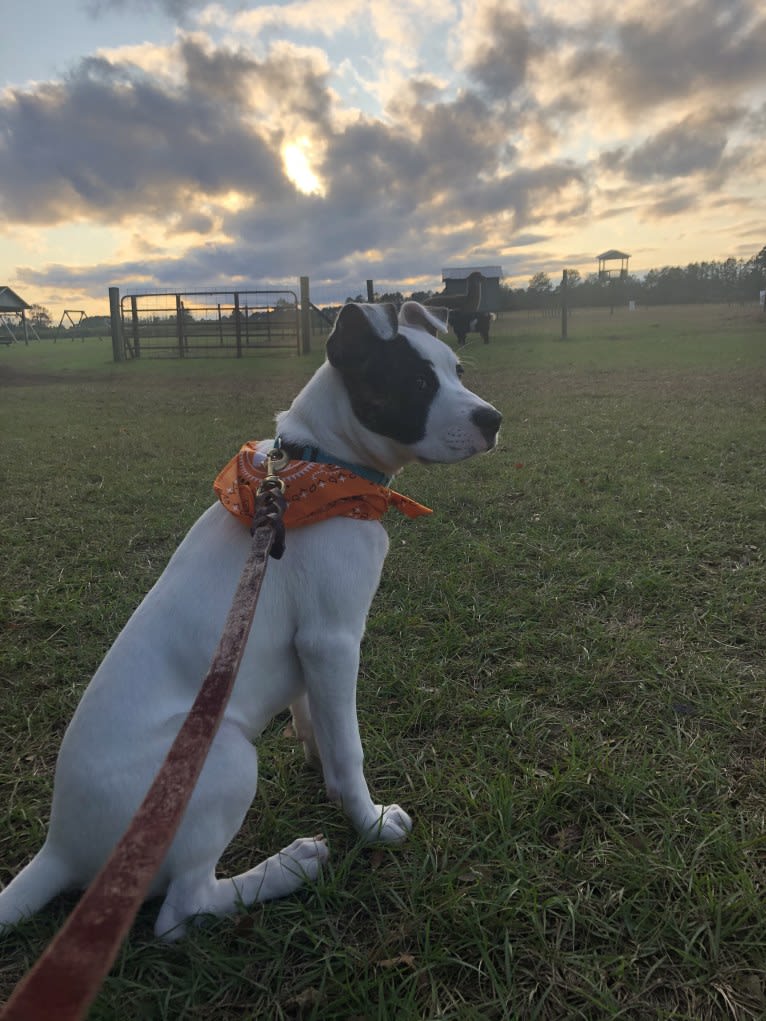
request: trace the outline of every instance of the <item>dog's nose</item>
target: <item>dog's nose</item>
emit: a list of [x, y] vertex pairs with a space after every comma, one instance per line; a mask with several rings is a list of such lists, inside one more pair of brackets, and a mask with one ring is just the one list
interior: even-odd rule
[[477, 409], [473, 412], [472, 417], [473, 422], [480, 430], [489, 447], [493, 446], [502, 421], [502, 414], [489, 405]]

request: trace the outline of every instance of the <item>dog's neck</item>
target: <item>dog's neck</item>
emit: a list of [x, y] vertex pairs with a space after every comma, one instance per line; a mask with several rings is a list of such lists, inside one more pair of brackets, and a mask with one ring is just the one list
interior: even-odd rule
[[394, 477], [371, 467], [354, 462], [345, 461], [336, 454], [315, 445], [305, 444], [294, 444], [284, 440], [280, 434], [275, 438], [275, 447], [283, 451], [290, 459], [338, 466], [349, 470], [362, 478], [381, 486], [389, 487]]
[[408, 447], [364, 428], [353, 413], [349, 397], [340, 374], [326, 361], [296, 397], [289, 409], [277, 414], [277, 431], [283, 442], [291, 451], [306, 448], [318, 448], [326, 455], [333, 456], [345, 464], [374, 470], [389, 478], [398, 473], [404, 465], [413, 461], [414, 457]]

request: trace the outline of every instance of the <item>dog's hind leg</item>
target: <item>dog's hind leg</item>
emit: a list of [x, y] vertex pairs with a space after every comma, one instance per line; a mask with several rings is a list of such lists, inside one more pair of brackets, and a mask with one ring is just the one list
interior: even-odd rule
[[155, 924], [155, 934], [168, 942], [184, 937], [187, 923], [192, 917], [197, 922], [204, 921], [205, 915], [223, 917], [236, 914], [238, 910], [256, 903], [281, 898], [299, 890], [305, 883], [317, 879], [322, 864], [327, 860], [328, 850], [324, 840], [319, 837], [298, 839], [282, 850], [248, 871], [227, 879], [216, 879], [211, 872], [185, 876], [171, 884]]
[[220, 856], [239, 830], [256, 792], [257, 780], [257, 751], [238, 726], [224, 721], [215, 739], [181, 825], [160, 872], [166, 881], [166, 896], [155, 925], [155, 934], [167, 940], [176, 940], [184, 935], [186, 921], [194, 916], [234, 914], [242, 906], [284, 896], [296, 890], [308, 880], [316, 878], [321, 864], [328, 856], [327, 848], [321, 839], [303, 838], [256, 866], [231, 879], [215, 879], [215, 869]]
[[291, 704], [291, 710], [294, 730], [297, 738], [303, 744], [305, 760], [312, 768], [321, 771], [322, 767], [321, 759], [314, 731], [308, 700], [308, 695], [305, 693]]
[[31, 861], [0, 894], [0, 934], [4, 933], [8, 928], [33, 915], [55, 896], [76, 884], [71, 870], [53, 850], [46, 844]]

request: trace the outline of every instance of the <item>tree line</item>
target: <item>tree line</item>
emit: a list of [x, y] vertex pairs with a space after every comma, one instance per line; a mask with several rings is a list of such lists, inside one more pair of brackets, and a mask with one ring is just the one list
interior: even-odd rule
[[[760, 291], [766, 289], [766, 245], [758, 254], [747, 260], [731, 258], [721, 261], [707, 261], [691, 263], [684, 267], [670, 266], [651, 270], [641, 277], [630, 274], [604, 279], [594, 272], [584, 277], [576, 268], [567, 271], [567, 302], [572, 307], [604, 307], [627, 304], [632, 300], [638, 305], [725, 303], [733, 304], [758, 302]], [[531, 277], [526, 287], [513, 288], [500, 283], [500, 310], [522, 309], [539, 310], [561, 308], [561, 275], [555, 281], [547, 272], [538, 272]], [[391, 301], [399, 306], [407, 298], [399, 291], [375, 295], [376, 301]], [[432, 297], [437, 291], [414, 291], [408, 298], [419, 301]], [[366, 297], [360, 294], [346, 300], [367, 301]]]
[[[766, 245], [757, 255], [747, 260], [731, 258], [721, 261], [706, 261], [691, 263], [685, 266], [669, 266], [651, 270], [641, 277], [629, 274], [604, 278], [593, 272], [584, 278], [577, 269], [567, 272], [567, 300], [571, 306], [600, 307], [626, 304], [632, 300], [638, 305], [648, 305], [758, 302], [761, 289], [766, 289]], [[554, 282], [547, 273], [537, 272], [530, 280], [526, 288], [508, 288], [501, 285], [504, 308], [541, 309], [561, 306], [561, 279]]]

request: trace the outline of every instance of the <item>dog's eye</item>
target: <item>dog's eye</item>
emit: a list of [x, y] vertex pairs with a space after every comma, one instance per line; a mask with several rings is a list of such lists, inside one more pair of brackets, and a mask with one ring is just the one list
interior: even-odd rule
[[424, 391], [428, 389], [429, 384], [427, 378], [424, 376], [418, 376], [415, 380], [415, 385], [419, 390]]

